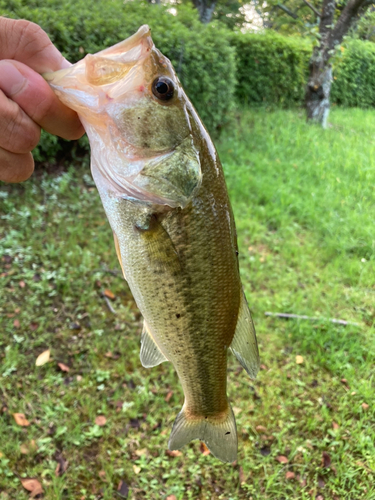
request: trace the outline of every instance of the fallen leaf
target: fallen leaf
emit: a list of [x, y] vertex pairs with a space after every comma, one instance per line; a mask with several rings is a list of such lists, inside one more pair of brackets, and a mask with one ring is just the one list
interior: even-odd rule
[[35, 322], [31, 322], [29, 326], [32, 331], [34, 331], [38, 328], [39, 324]]
[[304, 360], [303, 356], [299, 355], [297, 355], [296, 358], [296, 362], [297, 364], [301, 364], [305, 361]]
[[141, 467], [134, 465], [133, 464], [133, 469], [136, 475], [138, 475], [140, 473], [141, 469]]
[[340, 383], [347, 384], [347, 379], [343, 378], [339, 381], [342, 382]]
[[165, 499], [168, 500], [177, 500], [176, 496], [174, 495], [170, 495]]
[[335, 422], [332, 422], [332, 426], [334, 430], [335, 430], [339, 429], [339, 425]]
[[177, 457], [182, 456], [183, 453], [181, 451], [177, 450], [168, 450], [167, 448], [166, 453], [167, 455], [173, 457]]
[[61, 371], [65, 372], [69, 372], [70, 370], [70, 368], [68, 366], [63, 363], [60, 362], [58, 363], [57, 364]]
[[20, 281], [19, 284], [20, 288], [25, 288], [26, 285], [24, 281]]
[[70, 322], [69, 328], [72, 330], [79, 330], [81, 329], [81, 325], [77, 322], [72, 322], [71, 324]]
[[40, 354], [37, 358], [35, 364], [37, 366], [41, 366], [49, 362], [50, 360], [50, 350], [48, 349]]
[[285, 464], [289, 462], [288, 458], [285, 456], [279, 455], [281, 456], [277, 456], [276, 459], [279, 463], [283, 463]]
[[318, 479], [318, 487], [320, 488], [324, 488], [325, 484], [324, 480], [320, 477]]
[[136, 450], [135, 453], [138, 457], [140, 457], [146, 455], [147, 451], [147, 448], [143, 448], [143, 449]]
[[324, 500], [324, 497], [322, 495], [318, 495], [315, 500]]
[[130, 420], [130, 424], [132, 428], [139, 429], [141, 424], [140, 420], [137, 418], [131, 418]]
[[20, 447], [20, 452], [23, 454], [27, 454], [29, 453], [29, 449], [27, 445], [28, 444], [21, 444]]
[[266, 428], [264, 426], [260, 425], [258, 425], [257, 427], [256, 425], [256, 430], [259, 432], [266, 432]]
[[17, 319], [15, 319], [13, 323], [13, 325], [15, 328], [19, 328], [20, 326], [20, 321]]
[[241, 465], [239, 468], [239, 478], [240, 484], [244, 484], [246, 482], [245, 479], [245, 475], [243, 469], [243, 468]]
[[202, 454], [206, 456], [210, 454], [210, 451], [204, 442], [201, 441], [200, 446], [200, 450]]
[[268, 456], [271, 452], [271, 450], [269, 446], [263, 446], [260, 450], [261, 455], [264, 456]]
[[165, 401], [168, 403], [173, 395], [173, 391], [170, 390], [167, 394], [165, 398]]
[[23, 454], [28, 454], [33, 452], [37, 450], [37, 446], [35, 440], [30, 440], [32, 441], [26, 442], [20, 445], [20, 452]]
[[31, 496], [32, 498], [44, 492], [41, 484], [37, 479], [23, 478], [21, 480], [22, 485], [27, 491], [31, 492]]
[[115, 298], [115, 295], [111, 290], [107, 289], [105, 289], [103, 293], [106, 297], [112, 300], [116, 299]]
[[55, 469], [55, 475], [58, 477], [62, 476], [66, 471], [68, 467], [68, 461], [60, 454], [58, 454], [55, 458], [56, 462], [57, 460], [57, 465]]
[[82, 376], [81, 375], [77, 375], [76, 378], [76, 379], [79, 383], [82, 379]]
[[105, 480], [106, 476], [106, 472], [103, 470], [99, 471], [99, 474], [98, 474], [101, 479], [104, 480]]
[[29, 426], [30, 424], [30, 423], [26, 418], [24, 414], [20, 413], [14, 413], [13, 416], [17, 425], [22, 426]]
[[242, 409], [238, 407], [233, 406], [232, 409], [235, 416], [238, 416], [240, 412], [241, 414], [242, 410]]
[[365, 410], [366, 411], [369, 407], [370, 406], [366, 403], [362, 403], [362, 405], [361, 405], [364, 411]]
[[294, 479], [295, 477], [295, 473], [290, 471], [287, 471], [285, 477], [287, 480]]
[[122, 480], [121, 479], [117, 489], [118, 494], [124, 498], [126, 498], [128, 497], [129, 489], [128, 485]]
[[330, 467], [331, 463], [331, 458], [329, 454], [327, 452], [323, 451], [322, 456], [322, 466], [326, 468]]
[[107, 420], [105, 416], [101, 415], [100, 415], [95, 418], [95, 424], [99, 426], [103, 426], [105, 425]]

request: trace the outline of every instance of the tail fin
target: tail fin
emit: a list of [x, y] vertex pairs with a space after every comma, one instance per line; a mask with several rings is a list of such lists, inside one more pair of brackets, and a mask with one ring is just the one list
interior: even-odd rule
[[194, 439], [199, 439], [205, 442], [210, 451], [215, 457], [224, 462], [232, 462], [236, 460], [237, 456], [237, 433], [235, 419], [233, 412], [229, 404], [226, 418], [219, 420], [212, 417], [204, 417], [191, 419], [187, 418], [184, 406], [178, 415], [174, 423], [168, 445], [170, 450], [174, 450], [179, 449]]

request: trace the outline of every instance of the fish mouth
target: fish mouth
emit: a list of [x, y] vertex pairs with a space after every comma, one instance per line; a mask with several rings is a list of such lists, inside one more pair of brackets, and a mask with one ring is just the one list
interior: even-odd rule
[[88, 54], [80, 61], [68, 68], [52, 72], [42, 74], [43, 78], [54, 88], [63, 86], [66, 88], [69, 84], [69, 79], [72, 80], [72, 86], [75, 87], [73, 79], [77, 79], [82, 82], [84, 75], [90, 85], [101, 86], [106, 85], [125, 77], [126, 73], [137, 63], [151, 51], [153, 44], [151, 37], [151, 31], [148, 25], [142, 25], [135, 34], [113, 46], [103, 50], [95, 54]]

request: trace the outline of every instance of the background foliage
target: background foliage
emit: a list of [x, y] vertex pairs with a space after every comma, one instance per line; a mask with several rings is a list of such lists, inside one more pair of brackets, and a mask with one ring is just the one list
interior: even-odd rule
[[[192, 102], [211, 133], [221, 129], [229, 120], [232, 110], [236, 105], [246, 103], [252, 106], [269, 105], [288, 107], [302, 105], [316, 26], [311, 18], [306, 16], [305, 25], [310, 24], [310, 36], [298, 37], [298, 30], [294, 29], [295, 36], [286, 36], [271, 30], [259, 33], [243, 33], [237, 29], [233, 31], [241, 18], [234, 12], [242, 2], [235, 0], [227, 5], [223, 3], [215, 14], [216, 20], [206, 25], [199, 23], [197, 11], [187, 2], [177, 5], [178, 9], [172, 14], [166, 5], [152, 4], [145, 1], [129, 1], [113, 0], [104, 4], [100, 1], [70, 0], [63, 2], [56, 0], [0, 0], [0, 13], [12, 17], [27, 18], [41, 25], [47, 32], [53, 41], [68, 59], [74, 62], [91, 53], [114, 44], [130, 35], [146, 22], [151, 26], [155, 43], [162, 52], [170, 58]], [[371, 42], [349, 38], [334, 59], [334, 82], [332, 88], [332, 102], [349, 106], [369, 107], [375, 104], [374, 62], [375, 50]], [[43, 138], [35, 153], [36, 160], [50, 160], [59, 155], [68, 154], [74, 157], [81, 148], [87, 149], [87, 139], [80, 140], [79, 147], [43, 133]], [[358, 33], [363, 31], [370, 38], [371, 17], [370, 13], [359, 27]], [[288, 7], [295, 7], [300, 16], [313, 14], [310, 9], [297, 9], [298, 3], [292, 4]], [[276, 17], [279, 22], [284, 14], [281, 10]], [[270, 12], [274, 13], [276, 7], [270, 4]]]
[[[56, 0], [32, 1], [0, 1], [0, 12], [14, 18], [26, 18], [39, 24], [49, 35], [51, 39], [68, 60], [75, 62], [81, 59], [88, 53], [93, 53], [119, 42], [134, 33], [142, 24], [149, 23], [155, 44], [172, 62], [190, 98], [197, 109], [205, 125], [212, 131], [224, 124], [233, 106], [236, 80], [235, 50], [230, 43], [230, 31], [219, 23], [201, 24], [192, 8], [186, 6], [181, 9], [179, 16], [175, 16], [168, 12], [166, 7], [161, 5], [151, 5], [146, 2], [126, 2], [115, 0], [106, 3], [82, 0], [67, 1], [61, 2]], [[56, 151], [57, 142], [50, 138], [43, 140], [39, 150], [39, 159], [45, 159]]]
[[[129, 486], [128, 500], [309, 500], [373, 500], [375, 496], [375, 402], [374, 379], [375, 353], [375, 256], [373, 215], [375, 202], [375, 125], [372, 111], [333, 109], [332, 126], [326, 130], [308, 125], [301, 110], [243, 110], [217, 144], [224, 168], [238, 231], [242, 282], [253, 313], [258, 336], [262, 367], [256, 381], [251, 381], [231, 354], [228, 358], [228, 395], [235, 411], [239, 437], [239, 458], [235, 464], [223, 464], [204, 452], [196, 440], [176, 454], [167, 453], [167, 442], [173, 422], [183, 403], [183, 394], [171, 363], [164, 363], [151, 369], [142, 368], [139, 355], [142, 320], [117, 261], [112, 232], [89, 174], [87, 162], [73, 161], [67, 171], [37, 172], [28, 182], [0, 187], [0, 296], [0, 500], [27, 500], [30, 496], [20, 483], [26, 476], [40, 480], [47, 500], [121, 500], [117, 490], [121, 481]], [[323, 318], [318, 321], [288, 321], [264, 316], [266, 311], [288, 312]], [[36, 357], [49, 348], [54, 359], [42, 366], [35, 366]], [[31, 425], [24, 427], [17, 425], [12, 413], [23, 413]], [[343, 326], [323, 320], [330, 317], [345, 319], [358, 324]], [[105, 426], [95, 423], [100, 415], [106, 418]], [[65, 464], [66, 470], [56, 470], [57, 464]]]
[[334, 66], [334, 82], [332, 88], [332, 101], [345, 106], [354, 106], [366, 108], [375, 106], [375, 46], [373, 42], [358, 40], [349, 40], [346, 45], [342, 47], [341, 56]]
[[311, 51], [311, 46], [308, 42], [296, 37], [285, 37], [275, 32], [270, 32], [258, 34], [254, 33], [244, 34], [240, 32], [231, 37], [232, 43], [236, 47], [237, 59], [237, 74], [238, 84], [236, 90], [236, 97], [239, 102], [246, 102], [253, 105], [265, 104], [276, 104], [287, 106], [298, 104], [302, 102], [307, 74], [307, 66]]

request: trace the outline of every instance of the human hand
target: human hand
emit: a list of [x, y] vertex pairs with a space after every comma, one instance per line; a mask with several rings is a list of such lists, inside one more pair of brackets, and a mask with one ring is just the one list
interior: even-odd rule
[[8, 182], [22, 182], [30, 177], [34, 169], [34, 162], [31, 152], [39, 142], [41, 129], [67, 139], [77, 139], [83, 135], [84, 131], [76, 113], [65, 106], [60, 102], [40, 73], [53, 71], [71, 66], [68, 62], [51, 42], [47, 34], [37, 25], [25, 20], [14, 20], [0, 17], [0, 180]]

